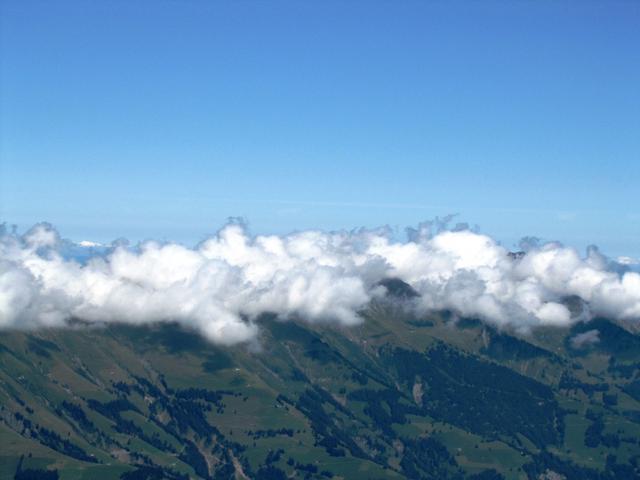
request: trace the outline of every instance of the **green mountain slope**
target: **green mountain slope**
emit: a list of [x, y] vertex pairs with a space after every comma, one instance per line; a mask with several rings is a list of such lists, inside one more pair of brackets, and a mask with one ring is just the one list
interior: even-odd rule
[[351, 329], [279, 321], [266, 315], [260, 320], [261, 336], [257, 344], [223, 348], [208, 343], [197, 335], [173, 325], [141, 327], [111, 325], [103, 328], [0, 333], [0, 478], [124, 479], [187, 478], [243, 479], [402, 478], [417, 479], [640, 478], [640, 337], [603, 319], [575, 326], [572, 330], [544, 329], [525, 337], [498, 331], [470, 319], [453, 323], [445, 313], [416, 319], [391, 302], [370, 305], [362, 325]]

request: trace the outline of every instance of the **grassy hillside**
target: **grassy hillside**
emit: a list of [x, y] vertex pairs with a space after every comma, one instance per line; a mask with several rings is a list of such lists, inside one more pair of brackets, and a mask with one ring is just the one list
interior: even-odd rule
[[362, 314], [367, 318], [361, 326], [349, 329], [281, 321], [265, 316], [260, 322], [262, 335], [257, 344], [225, 348], [209, 344], [196, 334], [168, 324], [149, 327], [114, 326], [0, 334], [0, 478], [124, 479], [189, 478], [321, 479], [325, 478], [412, 479], [640, 478], [640, 337], [602, 319], [567, 330], [539, 330], [526, 337], [496, 331], [470, 319], [453, 323], [446, 314], [417, 318], [390, 304], [378, 303]]

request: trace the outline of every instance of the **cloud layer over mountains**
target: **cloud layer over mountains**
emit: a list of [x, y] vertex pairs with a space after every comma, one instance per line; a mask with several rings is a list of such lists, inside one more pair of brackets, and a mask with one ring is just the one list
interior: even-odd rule
[[89, 256], [80, 262], [63, 253], [70, 247], [49, 224], [38, 224], [23, 235], [0, 230], [0, 328], [26, 328], [64, 325], [74, 318], [89, 322], [124, 322], [138, 324], [173, 320], [195, 328], [213, 341], [228, 344], [249, 340], [258, 332], [254, 320], [263, 312], [272, 312], [283, 318], [297, 317], [310, 322], [330, 321], [349, 326], [363, 321], [357, 313], [373, 299], [385, 296], [385, 288], [379, 282], [386, 278], [398, 278], [408, 283], [421, 295], [411, 300], [418, 313], [446, 308], [461, 316], [476, 317], [492, 324], [526, 330], [539, 325], [566, 325], [579, 320], [566, 306], [566, 298], [581, 298], [587, 307], [583, 315], [601, 315], [616, 319], [640, 321], [640, 274], [607, 259], [592, 247], [583, 258], [575, 250], [553, 243], [538, 246], [531, 242], [526, 253], [515, 256], [489, 237], [467, 230], [431, 232], [428, 224], [410, 231], [409, 241], [399, 243], [384, 229], [333, 233], [305, 231], [284, 236], [250, 236], [241, 224], [231, 223], [193, 249], [173, 243], [146, 242], [133, 249], [119, 243], [99, 250], [95, 244], [72, 245]]

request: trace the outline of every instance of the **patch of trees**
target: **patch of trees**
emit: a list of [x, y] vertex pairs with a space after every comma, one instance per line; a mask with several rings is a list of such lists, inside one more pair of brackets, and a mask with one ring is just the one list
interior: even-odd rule
[[[127, 396], [131, 394], [132, 386], [124, 382], [120, 381], [116, 382], [113, 382], [112, 385], [116, 391], [117, 391]], [[141, 394], [143, 393], [142, 391]]]
[[468, 431], [491, 438], [498, 438], [501, 434], [515, 438], [521, 433], [539, 447], [549, 444], [556, 444], [562, 439], [564, 431], [563, 412], [556, 401], [550, 387], [500, 365], [458, 352], [440, 344], [424, 354], [400, 348], [384, 349], [380, 352], [395, 368], [401, 381], [410, 389], [418, 376], [422, 379], [424, 391], [422, 411], [438, 420], [450, 423]]
[[61, 409], [65, 411], [83, 430], [90, 432], [97, 430], [94, 425], [87, 417], [84, 411], [81, 406], [65, 400], [61, 405]]
[[175, 448], [171, 444], [164, 440], [160, 438], [159, 434], [157, 432], [151, 435], [148, 435], [143, 432], [142, 431], [140, 435], [139, 433], [139, 438], [147, 443], [164, 452], [175, 453]]
[[344, 411], [344, 407], [336, 402], [328, 393], [317, 387], [313, 389], [308, 389], [301, 394], [296, 404], [296, 408], [302, 412], [310, 421], [317, 442], [324, 447], [329, 455], [336, 456], [344, 456], [345, 451], [338, 446], [343, 446], [349, 450], [352, 455], [363, 458], [366, 458], [363, 452], [353, 440], [350, 435], [339, 428], [334, 421], [333, 417], [328, 415], [323, 406], [324, 403], [329, 403], [334, 406], [338, 405], [340, 411]]
[[[222, 434], [216, 427], [209, 424], [206, 418], [206, 412], [211, 410], [211, 404], [222, 405], [223, 395], [231, 395], [238, 396], [242, 394], [224, 390], [216, 391], [199, 388], [192, 388], [181, 390], [172, 390], [164, 383], [166, 394], [157, 387], [146, 380], [138, 378], [139, 385], [156, 398], [149, 407], [152, 421], [160, 428], [177, 439], [185, 447], [178, 455], [179, 459], [190, 465], [199, 476], [205, 478], [210, 478], [207, 461], [197, 446], [187, 435], [192, 431], [197, 439], [203, 439], [205, 446], [210, 447], [214, 435], [218, 442], [213, 446], [213, 451], [219, 451], [224, 459], [217, 467], [214, 473], [216, 479], [235, 478], [235, 468], [225, 451], [219, 447], [222, 446], [238, 455], [244, 451], [246, 447], [238, 443], [227, 441]], [[157, 433], [152, 436], [147, 436], [141, 431], [134, 431], [133, 426], [130, 431], [145, 441], [164, 451], [177, 452], [170, 444], [162, 440]], [[155, 415], [161, 412], [168, 415], [170, 420], [167, 424], [159, 422]], [[132, 426], [125, 422], [120, 422], [121, 427]]]
[[157, 432], [152, 435], [148, 435], [138, 426], [132, 420], [125, 420], [124, 418], [118, 417], [115, 428], [116, 431], [128, 435], [132, 435], [164, 452], [168, 452], [175, 453], [175, 448], [169, 443], [161, 439]]
[[613, 407], [617, 405], [618, 403], [618, 396], [615, 394], [609, 394], [603, 393], [603, 404], [609, 407]]
[[608, 372], [621, 377], [625, 379], [632, 379], [636, 377], [640, 374], [640, 362], [630, 363], [629, 364], [623, 363], [618, 363], [617, 358], [613, 356], [609, 358]]
[[15, 412], [14, 416], [18, 422], [22, 423], [22, 435], [28, 430], [29, 435], [36, 440], [48, 447], [58, 452], [78, 460], [94, 463], [98, 463], [94, 457], [89, 455], [81, 448], [67, 439], [63, 438], [56, 432], [48, 429], [37, 424], [34, 425], [30, 420], [25, 417], [19, 412]]
[[51, 357], [50, 351], [54, 351], [59, 352], [60, 348], [54, 343], [47, 340], [42, 339], [32, 336], [28, 336], [27, 347], [31, 352], [46, 359]]
[[317, 441], [318, 445], [322, 446], [331, 456], [336, 457], [342, 457], [346, 456], [346, 452], [342, 447], [341, 449], [337, 439], [327, 436]]
[[278, 394], [277, 398], [276, 396], [276, 401], [279, 403], [292, 406], [295, 406], [295, 402], [291, 399], [285, 395], [282, 394]]
[[199, 438], [206, 438], [214, 434], [219, 433], [217, 429], [208, 423], [205, 415], [206, 407], [197, 402], [189, 400], [176, 400], [165, 403], [164, 407], [171, 417], [173, 423], [181, 434], [185, 434], [190, 429], [194, 431]]
[[592, 411], [593, 410], [587, 410], [585, 417], [592, 421], [592, 423], [585, 431], [584, 443], [587, 447], [594, 448], [598, 447], [601, 444], [609, 448], [615, 448], [619, 447], [620, 441], [618, 436], [614, 434], [604, 434], [605, 425], [603, 420], [603, 416]]
[[139, 412], [136, 406], [126, 399], [121, 398], [108, 402], [102, 402], [92, 399], [87, 400], [87, 405], [92, 409], [109, 419], [116, 421], [120, 418], [120, 413], [124, 411], [134, 411]]
[[14, 412], [14, 416], [17, 421], [21, 423], [22, 427], [21, 433], [24, 435], [26, 430], [33, 430], [34, 427], [31, 421], [19, 412]]
[[571, 344], [570, 339], [577, 334], [592, 330], [598, 330], [598, 334], [599, 341], [591, 346], [592, 348], [609, 353], [618, 357], [635, 358], [637, 359], [640, 354], [640, 336], [631, 333], [625, 329], [605, 319], [598, 318], [586, 323], [580, 322], [574, 325], [571, 330], [565, 341], [565, 347], [575, 355], [585, 354], [586, 351], [575, 350]]
[[128, 452], [131, 458], [134, 462], [133, 463], [143, 464], [149, 466], [153, 466], [154, 464], [151, 458], [147, 455], [138, 451], [130, 451]]
[[177, 390], [174, 394], [177, 399], [196, 400], [203, 400], [207, 402], [219, 405], [222, 399], [224, 394], [229, 395], [234, 395], [233, 392], [227, 391], [215, 391], [202, 388], [187, 388], [189, 389]]
[[154, 465], [148, 466], [140, 466], [135, 470], [127, 472], [120, 475], [120, 480], [189, 480], [189, 476], [186, 474], [182, 474], [169, 469], [164, 468]]
[[184, 446], [184, 450], [179, 454], [178, 458], [189, 465], [193, 467], [194, 471], [201, 477], [206, 479], [210, 478], [209, 475], [208, 466], [206, 460], [195, 444], [187, 439], [183, 439]]
[[94, 463], [98, 463], [94, 457], [89, 455], [81, 448], [68, 440], [61, 437], [60, 435], [53, 431], [39, 426], [36, 431], [32, 430], [32, 436], [48, 447], [70, 457], [83, 461]]
[[[456, 327], [464, 330], [478, 328], [484, 324], [480, 319], [464, 317], [459, 319], [455, 323]], [[443, 315], [444, 320], [448, 321], [455, 317], [454, 316], [451, 311], [446, 311]]]
[[425, 479], [463, 479], [462, 475], [457, 468], [457, 462], [451, 455], [443, 444], [431, 437], [415, 439], [408, 439], [404, 440], [404, 453], [400, 465], [404, 474], [409, 478], [418, 480]]
[[531, 462], [526, 464], [522, 467], [529, 479], [537, 479], [548, 470], [558, 473], [568, 479], [595, 480], [617, 480], [621, 479], [630, 480], [636, 480], [640, 479], [640, 470], [638, 467], [638, 456], [632, 457], [629, 464], [618, 464], [616, 457], [611, 455], [607, 456], [606, 463], [604, 471], [579, 466], [567, 460], [563, 460], [543, 449], [538, 455], [534, 455]]
[[494, 469], [488, 469], [476, 474], [468, 476], [466, 480], [505, 480], [505, 477]]
[[406, 414], [420, 414], [420, 409], [414, 406], [402, 402], [402, 397], [398, 391], [387, 389], [382, 390], [362, 389], [347, 394], [350, 400], [365, 402], [364, 413], [372, 419], [374, 425], [389, 437], [394, 438], [396, 435], [392, 428], [392, 423], [401, 424], [406, 423]]
[[235, 472], [235, 468], [231, 460], [226, 461], [221, 463], [216, 467], [213, 478], [217, 480], [235, 480], [236, 478]]
[[306, 346], [304, 353], [304, 355], [321, 364], [326, 364], [332, 362], [340, 362], [341, 358], [327, 343], [320, 339], [314, 337]]
[[353, 371], [351, 375], [351, 378], [354, 382], [364, 386], [368, 384], [368, 376], [358, 371]]
[[[175, 449], [167, 442], [161, 439], [158, 434], [148, 435], [137, 425], [131, 420], [122, 418], [121, 413], [125, 411], [134, 411], [140, 413], [138, 409], [129, 400], [121, 398], [113, 401], [104, 403], [91, 399], [87, 401], [89, 407], [111, 420], [115, 423], [114, 429], [120, 433], [137, 437], [149, 444], [163, 451], [175, 453]], [[80, 415], [76, 410], [75, 414]], [[82, 414], [85, 413], [81, 410]]]
[[293, 368], [290, 379], [297, 382], [309, 383], [311, 383], [310, 382], [307, 376], [300, 370], [296, 368]]
[[34, 469], [26, 469], [15, 473], [14, 480], [58, 480], [59, 478], [58, 470]]
[[136, 425], [133, 421], [125, 419], [121, 417], [121, 412], [128, 411], [134, 411], [138, 412], [138, 409], [130, 402], [126, 399], [120, 399], [104, 403], [96, 400], [90, 399], [87, 402], [88, 406], [102, 415], [112, 420], [115, 424], [114, 429], [120, 433], [142, 437], [144, 436], [142, 429]]
[[605, 473], [609, 478], [606, 480], [621, 479], [637, 480], [640, 479], [640, 456], [637, 455], [631, 458], [628, 464], [621, 464], [617, 463], [617, 457], [614, 455], [608, 455], [606, 460]]
[[521, 339], [513, 336], [502, 333], [492, 332], [489, 344], [486, 348], [480, 349], [482, 353], [494, 359], [501, 361], [509, 360], [516, 361], [530, 360], [536, 358], [550, 358], [557, 361], [557, 357], [550, 352]]
[[624, 417], [635, 423], [640, 423], [640, 411], [634, 410], [626, 410], [622, 412]]
[[[322, 477], [329, 478], [333, 478], [334, 474], [330, 470], [325, 470], [319, 471], [319, 468], [315, 465], [311, 463], [303, 464], [299, 462], [294, 461], [293, 457], [289, 457], [286, 464], [293, 468], [298, 473], [304, 474], [304, 478], [307, 479], [311, 478], [314, 476], [318, 479], [318, 475]], [[292, 475], [295, 476], [295, 473]]]
[[265, 460], [265, 464], [269, 465], [270, 464], [277, 463], [281, 458], [284, 453], [284, 449], [279, 449], [275, 451], [270, 450]]
[[568, 372], [564, 371], [560, 379], [558, 386], [559, 388], [569, 390], [582, 390], [586, 395], [591, 396], [596, 392], [605, 392], [609, 390], [609, 385], [605, 383], [591, 384], [583, 382], [578, 379], [574, 377]]
[[293, 437], [294, 433], [294, 430], [289, 428], [282, 428], [278, 429], [274, 429], [260, 430], [254, 431], [250, 430], [246, 433], [250, 436], [255, 440], [263, 438], [272, 438], [281, 435], [289, 437]]
[[277, 467], [273, 465], [265, 465], [260, 468], [257, 472], [255, 478], [257, 480], [287, 480], [288, 478], [285, 472]]
[[640, 379], [639, 379], [632, 382], [631, 382], [623, 387], [623, 391], [636, 400], [640, 402]]
[[134, 376], [133, 377], [137, 382], [140, 388], [145, 392], [153, 397], [162, 397], [163, 395], [162, 391], [155, 385], [148, 380], [142, 377]]
[[407, 320], [408, 324], [419, 328], [428, 327], [432, 327], [435, 325], [433, 321], [426, 319], [411, 319]]
[[309, 474], [314, 474], [318, 473], [318, 467], [315, 465], [311, 463], [304, 464], [297, 462], [295, 464], [295, 469], [299, 471], [308, 473]]

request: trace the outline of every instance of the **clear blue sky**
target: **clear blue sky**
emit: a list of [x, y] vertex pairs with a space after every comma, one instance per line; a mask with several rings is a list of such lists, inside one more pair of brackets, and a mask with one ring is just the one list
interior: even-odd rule
[[401, 227], [452, 212], [509, 245], [525, 234], [557, 239], [578, 247], [594, 242], [611, 254], [640, 255], [640, 2], [609, 1], [445, 2], [346, 1], [57, 1], [3, 0], [1, 9], [0, 136], [0, 218], [24, 228], [41, 219], [54, 223], [67, 238], [100, 240], [154, 237], [192, 242], [215, 230], [229, 216], [247, 216], [253, 233], [278, 233], [307, 228], [335, 229], [388, 224]]

